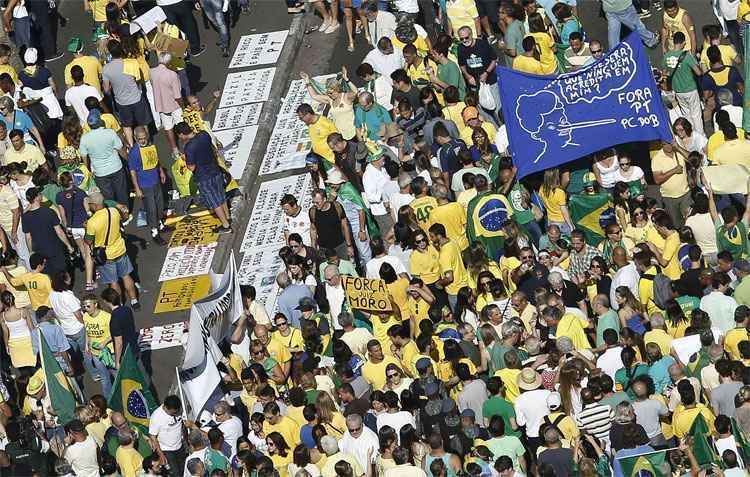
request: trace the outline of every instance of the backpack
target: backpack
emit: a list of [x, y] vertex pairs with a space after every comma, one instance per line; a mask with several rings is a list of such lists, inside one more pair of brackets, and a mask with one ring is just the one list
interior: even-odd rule
[[665, 309], [668, 301], [672, 299], [673, 292], [672, 289], [672, 280], [661, 272], [661, 268], [657, 268], [657, 274], [654, 275], [650, 274], [644, 274], [642, 278], [653, 280], [653, 300], [658, 308]]

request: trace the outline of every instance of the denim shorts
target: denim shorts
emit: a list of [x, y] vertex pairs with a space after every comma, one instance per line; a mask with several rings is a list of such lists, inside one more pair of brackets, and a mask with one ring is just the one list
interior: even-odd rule
[[101, 283], [106, 284], [117, 283], [119, 279], [129, 275], [133, 270], [131, 262], [127, 254], [123, 254], [122, 256], [114, 260], [109, 260], [103, 265], [98, 266], [97, 270], [99, 271]]

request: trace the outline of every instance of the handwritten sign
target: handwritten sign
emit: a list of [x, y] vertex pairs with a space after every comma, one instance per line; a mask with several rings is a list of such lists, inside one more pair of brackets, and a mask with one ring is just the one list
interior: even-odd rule
[[206, 296], [210, 289], [210, 281], [208, 275], [204, 275], [166, 281], [162, 285], [161, 289], [156, 299], [155, 314], [164, 313], [189, 309], [194, 301], [196, 301]]
[[343, 285], [345, 289], [347, 298], [351, 307], [357, 309], [374, 312], [383, 312], [392, 310], [391, 303], [385, 281], [380, 279], [370, 279], [358, 277], [342, 276]]
[[178, 223], [171, 237], [169, 247], [174, 247], [186, 245], [195, 245], [212, 243], [218, 241], [218, 233], [214, 232], [215, 227], [220, 226], [220, 221], [211, 215], [206, 215], [199, 217], [187, 217]]
[[184, 321], [176, 323], [151, 327], [141, 329], [138, 342], [139, 347], [142, 351], [151, 350], [151, 351], [181, 346], [187, 341], [188, 322]]
[[233, 178], [238, 179], [242, 176], [248, 161], [258, 128], [257, 126], [248, 126], [240, 128], [224, 130], [213, 133], [217, 140], [221, 142], [223, 146], [221, 151], [228, 169]]
[[212, 126], [212, 131], [237, 128], [245, 126], [257, 125], [259, 121], [262, 108], [264, 103], [254, 103], [244, 105], [218, 109], [215, 114], [215, 117]]
[[222, 93], [221, 101], [219, 107], [221, 108], [240, 105], [250, 103], [254, 103], [266, 101], [269, 96], [276, 68], [272, 67], [268, 68], [232, 73], [228, 74]]
[[263, 175], [305, 167], [305, 157], [311, 146], [307, 127], [295, 116], [289, 116], [285, 118], [279, 116], [266, 148], [259, 173]]
[[271, 317], [276, 310], [276, 302], [279, 292], [279, 288], [276, 282], [276, 276], [284, 268], [284, 264], [278, 253], [280, 246], [268, 248], [251, 250], [245, 253], [239, 266], [238, 273], [240, 284], [245, 285], [252, 285], [256, 291], [256, 300], [265, 306], [267, 312]]
[[169, 248], [167, 252], [159, 278], [159, 282], [181, 278], [207, 274], [210, 269], [211, 264], [216, 248], [216, 242], [209, 244], [187, 245]]
[[275, 64], [278, 60], [288, 35], [288, 30], [280, 31], [241, 36], [228, 68], [235, 68], [248, 67], [266, 64]]
[[280, 200], [285, 193], [293, 194], [299, 201], [303, 211], [307, 211], [311, 206], [311, 181], [308, 173], [264, 182], [261, 186], [256, 197], [252, 213], [247, 226], [240, 249], [242, 253], [254, 250], [272, 247], [279, 248], [284, 245], [284, 213], [280, 206]]

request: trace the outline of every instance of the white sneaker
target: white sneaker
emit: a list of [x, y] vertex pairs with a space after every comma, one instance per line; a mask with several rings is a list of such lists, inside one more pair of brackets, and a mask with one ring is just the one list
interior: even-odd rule
[[340, 27], [340, 23], [338, 23], [334, 25], [330, 25], [324, 32], [325, 34], [329, 34], [334, 32], [338, 30]]
[[330, 23], [328, 21], [324, 21], [317, 29], [318, 31], [323, 32], [330, 26]]

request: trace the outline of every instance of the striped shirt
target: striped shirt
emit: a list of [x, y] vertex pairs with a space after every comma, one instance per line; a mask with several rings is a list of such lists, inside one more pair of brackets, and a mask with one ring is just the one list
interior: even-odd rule
[[575, 420], [580, 429], [589, 433], [600, 439], [608, 439], [612, 421], [614, 416], [614, 411], [610, 406], [597, 403], [591, 403], [583, 407], [582, 411], [575, 416]]

